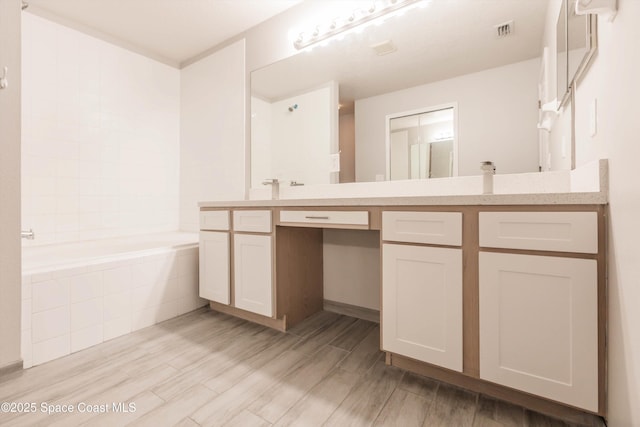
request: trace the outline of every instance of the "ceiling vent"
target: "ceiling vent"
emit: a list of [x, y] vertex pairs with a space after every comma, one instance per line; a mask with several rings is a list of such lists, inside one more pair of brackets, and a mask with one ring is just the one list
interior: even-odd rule
[[508, 36], [512, 34], [514, 30], [514, 25], [513, 20], [512, 20], [494, 26], [494, 28], [496, 32], [496, 37], [499, 38], [503, 38]]
[[385, 40], [385, 41], [375, 44], [374, 44], [370, 46], [376, 53], [379, 56], [385, 55], [396, 51], [397, 50], [395, 46], [392, 41], [393, 40]]

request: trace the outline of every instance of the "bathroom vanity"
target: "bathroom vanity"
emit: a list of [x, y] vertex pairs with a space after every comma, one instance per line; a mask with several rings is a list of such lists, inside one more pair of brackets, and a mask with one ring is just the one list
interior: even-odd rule
[[380, 261], [381, 277], [381, 346], [388, 364], [553, 414], [563, 415], [582, 411], [605, 414], [606, 287], [605, 227], [605, 193], [567, 193], [563, 194], [534, 194], [255, 201], [201, 202], [200, 295], [210, 300], [212, 309], [284, 330], [323, 309], [323, 228], [373, 230], [380, 232]]

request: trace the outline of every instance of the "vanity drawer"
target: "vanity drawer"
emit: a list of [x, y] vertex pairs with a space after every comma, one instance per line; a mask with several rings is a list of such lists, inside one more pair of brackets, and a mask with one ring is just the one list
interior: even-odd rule
[[543, 250], [565, 252], [587, 253], [596, 254], [598, 250], [598, 228], [596, 212], [479, 212], [479, 242], [481, 247], [486, 247], [531, 250]]
[[284, 210], [280, 212], [280, 223], [284, 225], [297, 224], [322, 224], [323, 226], [332, 225], [339, 227], [369, 228], [369, 211], [306, 211]]
[[230, 229], [229, 224], [229, 210], [218, 210], [216, 211], [201, 211], [199, 219], [200, 219], [200, 230], [212, 230], [227, 231]]
[[233, 227], [234, 231], [255, 232], [259, 232], [270, 233], [272, 230], [272, 218], [270, 210], [237, 210], [233, 212]]
[[389, 241], [457, 246], [461, 246], [462, 242], [462, 212], [425, 212], [403, 211], [384, 211], [382, 214], [382, 240]]

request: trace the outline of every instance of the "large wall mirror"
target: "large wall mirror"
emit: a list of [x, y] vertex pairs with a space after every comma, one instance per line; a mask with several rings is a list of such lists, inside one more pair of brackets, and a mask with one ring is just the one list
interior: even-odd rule
[[[277, 178], [282, 182], [310, 185], [323, 183], [380, 181], [392, 179], [390, 145], [387, 141], [388, 117], [437, 105], [455, 104], [457, 117], [456, 150], [451, 149], [448, 167], [436, 170], [419, 169], [420, 162], [426, 163], [426, 145], [420, 159], [420, 146], [408, 149], [407, 162], [417, 166], [406, 170], [407, 179], [426, 179], [441, 176], [441, 169], [453, 175], [479, 175], [480, 162], [488, 160], [496, 164], [498, 173], [534, 172], [539, 170], [538, 105], [538, 82], [545, 27], [556, 25], [557, 14], [550, 17], [549, 7], [557, 8], [557, 0], [448, 0], [424, 2], [424, 6], [353, 33], [346, 34], [343, 38], [295, 55], [251, 73], [252, 124], [251, 141], [251, 186], [259, 188], [265, 178]], [[328, 86], [334, 91], [324, 97], [320, 93]], [[334, 129], [322, 131], [327, 123], [334, 123]], [[417, 160], [412, 160], [411, 150], [415, 151]]]

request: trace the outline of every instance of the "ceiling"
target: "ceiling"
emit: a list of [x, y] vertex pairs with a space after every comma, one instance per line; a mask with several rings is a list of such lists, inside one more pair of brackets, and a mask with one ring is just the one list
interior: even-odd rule
[[[272, 100], [332, 80], [340, 81], [340, 100], [348, 103], [352, 100], [500, 66], [540, 56], [542, 37], [549, 0], [430, 0], [426, 8], [414, 10], [402, 17], [389, 20], [382, 25], [370, 27], [363, 33], [350, 34], [345, 40], [296, 55], [252, 75], [253, 93]], [[96, 35], [177, 67], [204, 52], [303, 1], [301, 0], [28, 0], [28, 11]], [[339, 6], [351, 10], [358, 1], [332, 1], [324, 0], [324, 4], [317, 3], [310, 9], [317, 24], [322, 24], [322, 12], [336, 14]], [[493, 25], [514, 20], [514, 33], [505, 39], [497, 39]], [[397, 49], [393, 54], [377, 56], [370, 46], [390, 39]]]
[[77, 24], [80, 28], [93, 30], [120, 41], [165, 62], [176, 65], [194, 57], [236, 35], [301, 2], [301, 0], [27, 0], [29, 7], [28, 11], [48, 17], [60, 17], [64, 23]]

